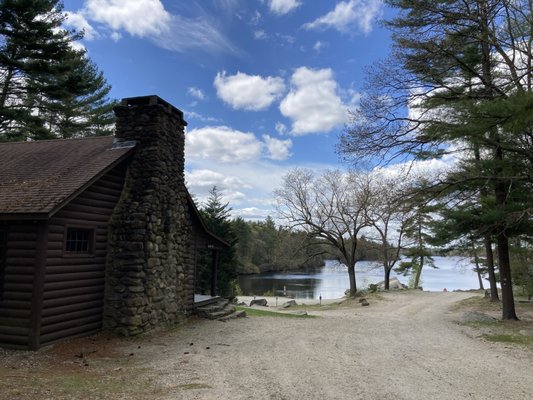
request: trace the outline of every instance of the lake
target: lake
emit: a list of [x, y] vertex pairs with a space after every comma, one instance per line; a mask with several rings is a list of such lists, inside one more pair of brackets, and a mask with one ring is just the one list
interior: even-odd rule
[[[349, 288], [348, 272], [346, 267], [334, 261], [326, 261], [325, 266], [313, 272], [295, 272], [279, 273], [279, 272], [239, 276], [239, 283], [244, 295], [263, 295], [267, 292], [271, 295], [283, 295], [285, 286], [287, 295], [295, 298], [318, 299], [320, 295], [324, 299], [336, 299], [344, 296], [345, 290]], [[458, 257], [434, 257], [435, 269], [425, 266], [422, 271], [421, 282], [422, 289], [431, 291], [458, 290], [479, 289], [477, 274], [473, 270], [474, 266], [468, 258]], [[383, 280], [383, 268], [376, 262], [361, 261], [356, 264], [356, 277], [358, 289], [367, 288], [370, 283], [377, 283]], [[392, 271], [391, 278], [396, 277], [403, 283], [409, 285], [409, 276], [405, 277]], [[489, 287], [488, 281], [484, 280], [485, 289]]]

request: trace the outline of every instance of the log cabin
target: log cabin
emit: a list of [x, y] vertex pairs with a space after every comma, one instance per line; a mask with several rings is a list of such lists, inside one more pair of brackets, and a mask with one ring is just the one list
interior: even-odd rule
[[[126, 98], [114, 110], [117, 118], [114, 136], [26, 142], [0, 143], [0, 346], [34, 350], [62, 339], [92, 334], [102, 329], [129, 336], [177, 323], [192, 313], [194, 305], [196, 253], [201, 249], [209, 249], [217, 260], [217, 252], [229, 245], [207, 230], [185, 185], [184, 172], [185, 123], [182, 112], [157, 96]], [[215, 295], [215, 281], [210, 294]], [[216, 260], [212, 271], [216, 277]]]

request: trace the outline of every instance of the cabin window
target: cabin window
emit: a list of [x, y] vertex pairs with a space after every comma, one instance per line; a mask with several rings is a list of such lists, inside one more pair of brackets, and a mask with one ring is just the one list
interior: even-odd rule
[[6, 264], [7, 241], [7, 229], [0, 227], [0, 300], [3, 296], [4, 280]]
[[87, 228], [71, 227], [67, 227], [66, 233], [65, 246], [65, 252], [68, 254], [94, 254], [94, 229]]

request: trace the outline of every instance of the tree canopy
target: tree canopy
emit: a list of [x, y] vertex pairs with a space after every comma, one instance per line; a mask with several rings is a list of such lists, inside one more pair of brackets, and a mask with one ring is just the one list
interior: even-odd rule
[[115, 103], [108, 98], [110, 87], [97, 67], [88, 58], [85, 50], [76, 50], [75, 42], [82, 38], [82, 33], [64, 29], [63, 24], [65, 16], [62, 12], [62, 3], [58, 0], [3, 0], [0, 4], [0, 141], [13, 140], [63, 138], [82, 136], [108, 134], [114, 121], [112, 109]]
[[[530, 1], [481, 0], [456, 1], [387, 0], [388, 4], [398, 11], [397, 15], [386, 23], [393, 33], [394, 47], [390, 58], [381, 62], [369, 76], [367, 91], [354, 115], [353, 123], [340, 139], [339, 152], [354, 160], [376, 157], [387, 164], [395, 160], [416, 160], [453, 155], [457, 160], [454, 169], [426, 188], [438, 199], [448, 201], [452, 197], [458, 223], [467, 212], [473, 224], [464, 224], [464, 233], [473, 232], [496, 243], [503, 298], [503, 319], [515, 319], [509, 247], [509, 238], [526, 231], [531, 222], [533, 185], [531, 174], [533, 167], [533, 115], [530, 111], [533, 103], [532, 79], [533, 53], [531, 34], [533, 23], [533, 7]], [[446, 217], [454, 219], [454, 212], [449, 212]]]

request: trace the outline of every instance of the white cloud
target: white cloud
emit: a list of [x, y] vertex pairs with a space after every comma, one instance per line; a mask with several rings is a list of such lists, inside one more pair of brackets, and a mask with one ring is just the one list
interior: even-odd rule
[[275, 129], [280, 135], [284, 135], [287, 131], [287, 126], [284, 124], [280, 122], [277, 122], [275, 125]]
[[66, 26], [74, 27], [78, 31], [84, 31], [84, 39], [88, 40], [92, 40], [98, 37], [98, 33], [87, 20], [83, 14], [67, 11], [65, 13], [66, 18], [65, 23]]
[[334, 10], [318, 18], [314, 21], [304, 25], [304, 28], [309, 29], [333, 28], [341, 32], [346, 33], [354, 32], [354, 26], [361, 32], [367, 34], [371, 32], [373, 22], [381, 15], [383, 5], [382, 0], [350, 0], [337, 3]]
[[186, 179], [189, 186], [197, 188], [205, 188], [209, 189], [216, 186], [223, 190], [250, 189], [250, 185], [243, 182], [240, 178], [233, 176], [227, 176], [221, 173], [206, 169], [197, 169], [186, 173]]
[[182, 53], [192, 50], [199, 50], [207, 52], [226, 52], [238, 54], [238, 50], [224, 34], [217, 28], [217, 22], [204, 15], [196, 18], [189, 18], [169, 13], [160, 0], [86, 0], [84, 8], [78, 13], [86, 19], [100, 24], [100, 29], [107, 29], [112, 31], [110, 38], [115, 41], [120, 40], [122, 30], [133, 36], [150, 39], [161, 48]]
[[86, 0], [85, 5], [86, 12], [90, 19], [108, 25], [115, 31], [123, 29], [132, 35], [143, 37], [149, 35], [158, 35], [168, 30], [172, 19], [172, 15], [166, 11], [160, 0]]
[[278, 77], [268, 77], [264, 78], [257, 75], [249, 75], [239, 72], [234, 75], [227, 75], [225, 71], [217, 74], [214, 80], [214, 85], [217, 90], [217, 96], [235, 109], [240, 109], [258, 111], [266, 109], [278, 98], [279, 98], [285, 89], [285, 85], [283, 79]]
[[265, 220], [269, 216], [274, 216], [272, 209], [262, 209], [255, 207], [248, 207], [246, 208], [236, 209], [232, 210], [231, 214], [235, 218], [240, 217], [246, 220]]
[[110, 38], [115, 42], [118, 42], [122, 37], [122, 35], [118, 32], [115, 31], [110, 34]]
[[262, 18], [262, 16], [260, 12], [256, 10], [253, 14], [249, 21], [250, 25], [257, 26], [260, 22]]
[[192, 50], [199, 50], [212, 53], [215, 52], [223, 52], [237, 54], [240, 52], [231, 42], [216, 26], [214, 22], [204, 17], [200, 17], [192, 19], [186, 18], [179, 15], [173, 15], [169, 28], [158, 35], [153, 36], [152, 39], [157, 45], [165, 49], [183, 53]]
[[269, 158], [273, 160], [286, 160], [291, 156], [290, 149], [292, 146], [292, 142], [290, 139], [286, 140], [281, 140], [273, 138], [268, 135], [263, 135], [264, 142], [269, 154]]
[[187, 91], [188, 94], [195, 98], [200, 100], [204, 100], [205, 99], [205, 95], [201, 89], [194, 87], [189, 87]]
[[320, 52], [323, 48], [327, 46], [327, 44], [321, 41], [318, 41], [314, 44], [313, 48], [315, 51]]
[[194, 158], [209, 159], [224, 163], [238, 163], [251, 161], [259, 158], [262, 150], [262, 143], [251, 133], [247, 133], [232, 129], [225, 126], [217, 126], [215, 127], [206, 127], [192, 130], [187, 132], [186, 139], [186, 143], [187, 155]]
[[186, 120], [190, 118], [191, 119], [196, 119], [205, 122], [219, 122], [219, 119], [218, 119], [214, 117], [207, 117], [197, 112], [193, 111], [191, 111], [183, 110], [185, 117]]
[[291, 81], [292, 86], [290, 91], [285, 98], [281, 101], [280, 108], [281, 113], [292, 120], [292, 128], [291, 133], [295, 135], [302, 135], [310, 133], [315, 133], [328, 132], [337, 126], [347, 122], [348, 118], [346, 107], [342, 102], [337, 92], [339, 87], [333, 77], [332, 69], [324, 69], [316, 70], [305, 67], [299, 67], [293, 74]]
[[286, 14], [295, 9], [301, 5], [301, 1], [297, 0], [269, 0], [269, 7], [271, 12], [278, 15], [282, 15]]
[[264, 40], [268, 38], [268, 36], [264, 30], [258, 30], [254, 31], [254, 38], [258, 40]]

